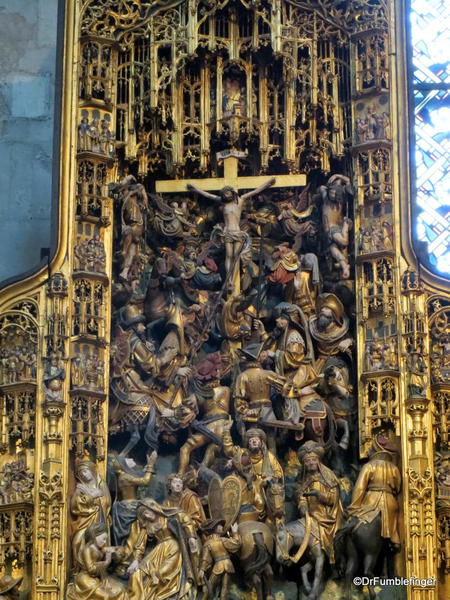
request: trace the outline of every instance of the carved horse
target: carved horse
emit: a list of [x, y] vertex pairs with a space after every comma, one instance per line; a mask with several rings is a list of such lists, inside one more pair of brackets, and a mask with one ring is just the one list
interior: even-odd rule
[[323, 445], [326, 450], [332, 446], [335, 440], [336, 430], [336, 425], [334, 416], [332, 411], [327, 402], [316, 396], [304, 409], [305, 414], [304, 423], [303, 439], [315, 441]]
[[285, 514], [285, 506], [284, 487], [281, 483], [275, 482], [268, 485], [264, 491], [264, 496], [269, 524], [274, 526], [274, 529], [283, 525]]
[[[323, 575], [325, 560], [325, 554], [320, 545], [317, 541], [307, 530], [305, 519], [303, 518], [288, 523], [279, 529], [276, 536], [276, 559], [281, 564], [288, 565], [301, 560], [301, 556], [290, 555], [290, 550], [294, 547], [304, 547], [305, 554], [300, 569], [303, 586], [307, 594], [308, 600], [318, 600], [323, 587]], [[313, 568], [314, 576], [312, 586], [309, 580], [308, 575]]]
[[[362, 565], [362, 575], [370, 578], [374, 577], [375, 568], [382, 553], [388, 550], [387, 542], [381, 535], [381, 518], [380, 514], [369, 523], [360, 522], [357, 518], [350, 519], [344, 527], [337, 532], [335, 540], [335, 554], [339, 559], [338, 569], [341, 575], [345, 575], [346, 597], [351, 600], [353, 591], [353, 580], [360, 570]], [[369, 596], [373, 600], [377, 596], [372, 586], [368, 586]], [[387, 558], [388, 571], [390, 566], [390, 554], [388, 551]]]
[[255, 589], [257, 600], [273, 600], [272, 592], [273, 578], [273, 574], [271, 563], [274, 547], [274, 539], [270, 526], [264, 523], [259, 521], [244, 521], [239, 524], [238, 529], [242, 542], [238, 555], [239, 561], [243, 571], [244, 578], [249, 588]]

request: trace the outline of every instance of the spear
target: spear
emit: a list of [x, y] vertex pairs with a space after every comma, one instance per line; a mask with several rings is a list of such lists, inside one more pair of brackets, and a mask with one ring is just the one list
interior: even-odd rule
[[256, 318], [259, 319], [260, 315], [261, 304], [262, 288], [263, 262], [263, 236], [261, 230], [258, 264], [259, 271], [258, 274], [258, 290], [256, 304]]
[[[189, 360], [186, 366], [190, 366], [197, 353], [203, 344], [204, 342], [204, 337], [208, 332], [212, 322], [216, 314], [216, 311], [222, 298], [224, 292], [228, 287], [230, 281], [245, 244], [245, 240], [243, 240], [239, 249], [235, 256], [217, 297], [212, 307], [204, 325], [199, 335], [196, 343], [191, 348], [189, 355]], [[179, 380], [175, 386], [172, 396], [170, 404], [173, 402], [181, 386], [181, 381]]]

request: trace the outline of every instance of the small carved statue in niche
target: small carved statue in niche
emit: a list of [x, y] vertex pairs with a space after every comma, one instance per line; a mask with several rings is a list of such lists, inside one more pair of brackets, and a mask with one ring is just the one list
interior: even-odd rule
[[104, 118], [100, 121], [99, 144], [100, 152], [105, 155], [110, 157], [114, 157], [115, 151], [114, 143], [115, 139], [113, 132], [111, 132], [110, 128], [109, 119]]
[[234, 115], [244, 116], [246, 111], [245, 106], [245, 88], [243, 88], [239, 78], [231, 76], [224, 77], [223, 88], [222, 111], [225, 118]]
[[428, 378], [427, 375], [428, 370], [427, 365], [423, 357], [417, 348], [412, 347], [408, 349], [407, 359], [409, 379], [409, 392], [412, 397], [424, 397]]
[[393, 251], [393, 237], [392, 226], [387, 221], [383, 221], [381, 224], [377, 223], [372, 223], [365, 228], [361, 228], [359, 232], [359, 252], [362, 254], [366, 254], [385, 251]]
[[223, 527], [226, 521], [215, 519], [207, 519], [201, 525], [201, 529], [206, 539], [204, 541], [200, 566], [199, 577], [201, 583], [208, 577], [207, 583], [204, 583], [204, 592], [201, 598], [206, 600], [216, 594], [216, 588], [219, 588], [219, 600], [226, 600], [228, 590], [230, 574], [236, 572], [229, 556], [230, 553], [236, 553], [241, 547], [241, 538], [238, 533], [238, 528], [237, 524], [233, 524], [231, 528], [232, 535], [230, 537], [223, 535]]
[[365, 354], [366, 360], [366, 370], [370, 372], [371, 371], [376, 371], [383, 370], [384, 366], [384, 362], [383, 358], [384, 352], [384, 346], [381, 341], [377, 340], [373, 340], [375, 341], [366, 344]]
[[71, 366], [71, 385], [72, 389], [82, 389], [94, 391], [103, 391], [104, 361], [100, 358], [98, 350], [89, 349], [79, 354], [72, 359]]
[[100, 273], [105, 273], [106, 263], [106, 255], [103, 242], [101, 241], [98, 233], [96, 233], [93, 238], [86, 240], [79, 239], [77, 244], [74, 249], [74, 253], [76, 258], [75, 268], [78, 270]]
[[90, 149], [89, 126], [89, 118], [86, 112], [82, 117], [79, 125], [78, 126], [78, 151], [85, 151]]
[[343, 279], [349, 279], [350, 275], [350, 267], [348, 259], [349, 232], [352, 226], [352, 222], [347, 215], [349, 204], [352, 200], [354, 195], [354, 191], [349, 178], [344, 175], [337, 174], [330, 177], [325, 187], [321, 186], [320, 191], [322, 202], [322, 224], [326, 245], [331, 256], [340, 266]]
[[361, 144], [372, 140], [389, 139], [390, 135], [390, 119], [388, 113], [381, 110], [383, 109], [375, 104], [365, 107], [365, 109], [363, 104], [359, 104], [358, 110], [363, 110], [356, 119], [356, 143]]
[[93, 152], [99, 153], [101, 152], [100, 141], [99, 118], [95, 112], [94, 116], [88, 130], [88, 137], [90, 145], [89, 149]]
[[366, 142], [369, 138], [369, 124], [367, 119], [360, 118], [356, 118], [356, 138], [357, 143], [362, 143]]
[[5, 464], [0, 471], [0, 504], [6, 504], [20, 502], [31, 502], [34, 482], [34, 474], [29, 472], [23, 460], [20, 460]]
[[44, 371], [44, 387], [46, 398], [47, 400], [58, 401], [62, 401], [62, 388], [65, 377], [65, 371], [59, 353], [51, 353]]
[[23, 580], [23, 576], [18, 578], [14, 578], [9, 575], [3, 575], [0, 579], [0, 600], [19, 600], [20, 594], [19, 587]]
[[[36, 351], [32, 344], [22, 344], [18, 343], [8, 348], [4, 347], [0, 349], [0, 385], [16, 383], [33, 380], [36, 376]], [[18, 339], [17, 341], [27, 341]]]

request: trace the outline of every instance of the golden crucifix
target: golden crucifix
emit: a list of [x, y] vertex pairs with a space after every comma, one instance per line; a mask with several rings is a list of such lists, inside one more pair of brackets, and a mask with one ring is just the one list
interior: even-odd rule
[[[189, 180], [168, 180], [156, 182], [156, 193], [171, 193], [193, 191], [211, 200], [222, 202], [225, 227], [223, 231], [226, 255], [225, 266], [228, 274], [233, 264], [233, 273], [229, 278], [234, 293], [239, 293], [240, 289], [239, 265], [238, 254], [242, 251], [244, 235], [240, 228], [241, 214], [245, 200], [261, 193], [269, 187], [281, 188], [302, 186], [306, 185], [306, 177], [302, 175], [282, 175], [268, 180], [265, 176], [238, 177], [238, 159], [246, 157], [245, 153], [233, 150], [218, 152], [217, 159], [224, 162], [224, 177]], [[210, 190], [220, 190], [221, 194], [217, 195], [210, 193]], [[247, 189], [252, 190], [239, 196], [239, 191]]]

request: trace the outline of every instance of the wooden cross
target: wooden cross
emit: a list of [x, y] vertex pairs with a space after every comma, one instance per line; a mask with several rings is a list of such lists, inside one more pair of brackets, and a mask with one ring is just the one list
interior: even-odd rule
[[[231, 186], [237, 193], [240, 190], [255, 190], [268, 181], [268, 175], [261, 176], [241, 177], [238, 176], [238, 164], [239, 158], [245, 158], [247, 154], [236, 150], [225, 150], [217, 154], [217, 159], [224, 162], [224, 178], [189, 179], [177, 180], [165, 180], [156, 182], [156, 193], [186, 193], [188, 190], [187, 186], [190, 184], [205, 192], [221, 190], [226, 186]], [[271, 187], [276, 188], [285, 188], [302, 186], [306, 185], [306, 179], [305, 175], [282, 175], [276, 177], [275, 182]], [[233, 293], [239, 293], [240, 289], [239, 260], [231, 274]]]
[[[218, 178], [191, 179], [175, 180], [162, 180], [156, 182], [156, 193], [187, 193], [187, 184], [193, 184], [205, 191], [215, 191], [220, 190], [227, 185], [233, 187], [236, 191], [256, 188], [266, 181], [270, 175], [258, 176], [252, 176], [238, 177], [238, 159], [246, 156], [244, 152], [230, 151], [226, 150], [217, 154], [217, 159], [224, 161], [224, 178]], [[271, 188], [284, 188], [306, 186], [306, 176], [302, 174], [297, 175], [282, 175], [276, 176], [276, 182]]]

